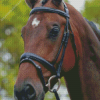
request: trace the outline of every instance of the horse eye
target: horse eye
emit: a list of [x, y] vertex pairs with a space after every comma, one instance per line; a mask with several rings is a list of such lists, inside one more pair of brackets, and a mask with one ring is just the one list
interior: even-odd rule
[[57, 37], [59, 33], [60, 30], [58, 26], [54, 26], [51, 30], [49, 34], [50, 37]]

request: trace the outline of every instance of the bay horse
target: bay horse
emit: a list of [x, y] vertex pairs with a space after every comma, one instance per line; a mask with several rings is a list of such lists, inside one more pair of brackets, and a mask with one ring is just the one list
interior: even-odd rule
[[[64, 3], [64, 1], [60, 0], [26, 0], [26, 2], [29, 6], [32, 9], [30, 13], [30, 17], [27, 23], [22, 29], [22, 36], [24, 43], [24, 48], [25, 50], [21, 57], [20, 64], [19, 72], [17, 78], [14, 88], [14, 96], [15, 100], [43, 100], [45, 95], [45, 94], [48, 90], [54, 93], [57, 99], [58, 100], [59, 100], [59, 95], [58, 97], [57, 90], [59, 89], [60, 85], [60, 78], [63, 77], [65, 78], [66, 86], [67, 86], [70, 97], [71, 100], [100, 100], [100, 43], [96, 35], [93, 31], [92, 29], [86, 21], [78, 11], [68, 3]], [[57, 89], [52, 89], [54, 85], [57, 81], [59, 85]]]

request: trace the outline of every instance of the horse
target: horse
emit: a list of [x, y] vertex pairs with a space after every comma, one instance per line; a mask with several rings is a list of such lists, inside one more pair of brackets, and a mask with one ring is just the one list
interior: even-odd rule
[[[100, 100], [100, 43], [96, 35], [90, 26], [80, 13], [72, 6], [62, 0], [26, 0], [26, 2], [31, 9], [30, 16], [27, 23], [22, 29], [22, 36], [24, 43], [24, 55], [23, 53], [20, 59], [20, 65], [18, 74], [16, 82], [14, 88], [14, 96], [15, 100], [43, 100], [47, 91], [50, 91], [54, 93], [57, 99], [58, 100], [60, 100], [57, 91], [59, 88], [61, 83], [60, 82], [60, 77], [64, 77], [67, 89], [68, 89], [69, 95], [71, 100]], [[53, 87], [58, 81], [58, 85], [57, 89], [53, 88]]]
[[95, 22], [90, 21], [85, 18], [88, 23], [91, 27], [98, 38], [100, 42], [100, 31], [94, 23]]

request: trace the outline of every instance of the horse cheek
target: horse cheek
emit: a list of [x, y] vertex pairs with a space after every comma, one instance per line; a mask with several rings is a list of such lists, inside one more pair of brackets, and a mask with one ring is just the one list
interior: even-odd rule
[[69, 39], [68, 43], [65, 53], [63, 64], [64, 65], [62, 69], [64, 72], [67, 72], [72, 69], [75, 65], [75, 57], [74, 50], [73, 50], [71, 41]]

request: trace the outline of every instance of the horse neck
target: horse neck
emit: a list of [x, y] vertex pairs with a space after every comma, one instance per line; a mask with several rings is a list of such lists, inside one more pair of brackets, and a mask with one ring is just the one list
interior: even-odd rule
[[[79, 40], [78, 42], [76, 38], [76, 43], [77, 53], [78, 51], [77, 56], [76, 63], [73, 69], [68, 72], [66, 72], [64, 76], [66, 81], [66, 84], [68, 88], [69, 94], [71, 98], [71, 100], [100, 100], [100, 62], [99, 64], [100, 58], [100, 45], [99, 41], [96, 36], [93, 32], [92, 30], [80, 14], [74, 9], [74, 12], [72, 11], [70, 11], [71, 9], [71, 8], [68, 4], [69, 11], [75, 14], [70, 14], [71, 19], [70, 19], [73, 23], [73, 25], [71, 24], [73, 26], [72, 29], [75, 35], [78, 36]], [[78, 31], [76, 32], [75, 33], [75, 28]], [[74, 15], [74, 17], [72, 16]]]

